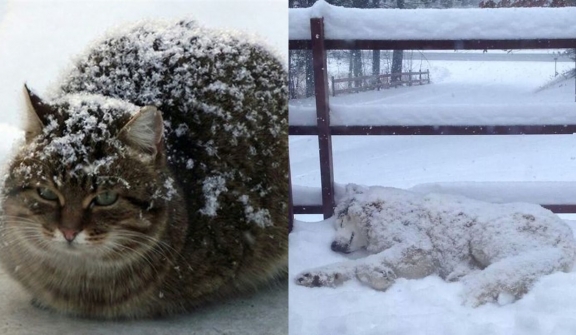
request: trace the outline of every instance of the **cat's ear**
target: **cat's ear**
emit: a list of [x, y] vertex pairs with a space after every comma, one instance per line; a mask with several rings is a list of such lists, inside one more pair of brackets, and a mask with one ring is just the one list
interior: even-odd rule
[[118, 137], [128, 145], [136, 149], [155, 156], [159, 151], [162, 151], [163, 129], [164, 131], [163, 120], [161, 114], [154, 106], [145, 106], [133, 116], [125, 126], [121, 130]]
[[25, 83], [24, 88], [24, 93], [26, 104], [25, 136], [27, 143], [42, 132], [43, 127], [47, 124], [49, 115], [53, 114], [53, 109], [36, 94], [31, 91]]

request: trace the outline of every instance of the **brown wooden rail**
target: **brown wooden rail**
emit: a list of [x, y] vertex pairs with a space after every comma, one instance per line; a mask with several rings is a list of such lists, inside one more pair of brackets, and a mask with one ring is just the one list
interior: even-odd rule
[[[425, 71], [415, 72], [405, 72], [389, 74], [381, 74], [373, 76], [365, 76], [341, 78], [337, 78], [331, 77], [332, 91], [332, 96], [336, 96], [336, 94], [341, 93], [362, 92], [360, 91], [387, 89], [391, 87], [396, 87], [405, 84], [409, 86], [416, 84], [422, 85], [425, 84], [430, 83], [429, 69]], [[355, 83], [355, 87], [346, 88], [342, 89], [338, 89], [336, 84], [340, 83]], [[394, 78], [401, 78], [398, 80], [394, 80]], [[419, 79], [412, 79], [417, 76]]]

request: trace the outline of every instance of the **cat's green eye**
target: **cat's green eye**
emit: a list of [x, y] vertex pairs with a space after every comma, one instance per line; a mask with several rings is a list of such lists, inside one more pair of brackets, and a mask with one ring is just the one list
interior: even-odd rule
[[95, 205], [102, 206], [109, 206], [113, 204], [117, 201], [119, 195], [115, 192], [110, 191], [106, 191], [99, 194], [94, 198], [93, 202]]
[[46, 187], [38, 187], [37, 190], [39, 196], [43, 199], [50, 201], [54, 201], [58, 200], [58, 195], [50, 189]]

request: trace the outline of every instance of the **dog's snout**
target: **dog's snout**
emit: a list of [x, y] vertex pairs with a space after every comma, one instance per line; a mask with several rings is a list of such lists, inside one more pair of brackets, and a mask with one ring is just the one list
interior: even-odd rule
[[347, 253], [348, 253], [348, 247], [337, 242], [337, 241], [333, 241], [331, 245], [331, 249], [336, 252]]
[[331, 249], [334, 251], [338, 251], [337, 248], [338, 250], [339, 246], [336, 241], [333, 241], [331, 245]]

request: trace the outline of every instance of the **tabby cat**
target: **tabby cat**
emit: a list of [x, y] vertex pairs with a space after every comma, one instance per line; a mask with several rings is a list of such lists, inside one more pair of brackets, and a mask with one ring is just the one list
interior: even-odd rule
[[189, 20], [179, 21], [146, 21], [113, 32], [89, 47], [87, 52], [77, 58], [44, 100], [25, 87], [28, 114], [25, 141], [10, 163], [3, 181], [0, 226], [0, 260], [5, 270], [31, 293], [37, 305], [71, 315], [109, 319], [155, 317], [188, 311], [202, 304], [286, 278], [288, 221], [287, 77], [283, 63], [261, 44], [242, 34], [206, 29]]

